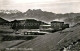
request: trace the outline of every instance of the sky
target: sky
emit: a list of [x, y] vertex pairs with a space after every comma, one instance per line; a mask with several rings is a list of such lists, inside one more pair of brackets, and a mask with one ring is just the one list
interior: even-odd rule
[[0, 0], [0, 10], [18, 10], [24, 12], [28, 10], [29, 9], [42, 9], [43, 11], [47, 11], [55, 13], [67, 13], [74, 12], [75, 13], [80, 12], [80, 0]]

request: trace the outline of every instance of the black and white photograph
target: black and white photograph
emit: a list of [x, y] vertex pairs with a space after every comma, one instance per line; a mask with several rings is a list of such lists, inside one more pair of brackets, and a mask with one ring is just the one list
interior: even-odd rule
[[0, 0], [0, 51], [80, 51], [80, 0]]

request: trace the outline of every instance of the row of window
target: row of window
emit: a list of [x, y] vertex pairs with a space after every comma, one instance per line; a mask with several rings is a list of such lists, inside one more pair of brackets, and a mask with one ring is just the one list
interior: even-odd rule
[[32, 26], [41, 25], [38, 23], [28, 23], [24, 24], [18, 23], [6, 23], [2, 25], [6, 25], [10, 26], [8, 25], [13, 26], [15, 24], [16, 26], [20, 25], [18, 26]]

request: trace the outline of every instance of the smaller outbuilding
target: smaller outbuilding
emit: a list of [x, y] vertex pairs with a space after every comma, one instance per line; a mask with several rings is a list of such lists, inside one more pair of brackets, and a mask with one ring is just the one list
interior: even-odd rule
[[55, 29], [56, 30], [62, 30], [64, 25], [64, 22], [56, 21], [52, 21], [51, 24], [51, 28]]

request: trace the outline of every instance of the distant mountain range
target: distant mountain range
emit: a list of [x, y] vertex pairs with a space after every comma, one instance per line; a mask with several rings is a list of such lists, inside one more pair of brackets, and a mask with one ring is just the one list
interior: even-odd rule
[[[35, 18], [39, 20], [41, 20], [47, 22], [51, 22], [51, 21], [56, 19], [64, 21], [68, 23], [77, 22], [79, 22], [80, 20], [80, 13], [72, 13], [58, 14], [54, 13], [45, 11], [43, 11], [40, 9], [35, 9], [37, 10], [33, 9], [33, 10], [30, 9], [28, 10], [27, 11], [23, 13], [17, 10], [5, 10], [7, 11], [2, 10], [2, 13], [0, 10], [0, 17], [1, 17], [7, 20], [11, 20], [18, 19], [22, 19]], [[8, 12], [10, 13], [7, 13]]]
[[10, 14], [15, 13], [19, 13], [21, 11], [15, 10], [0, 10], [0, 13]]

